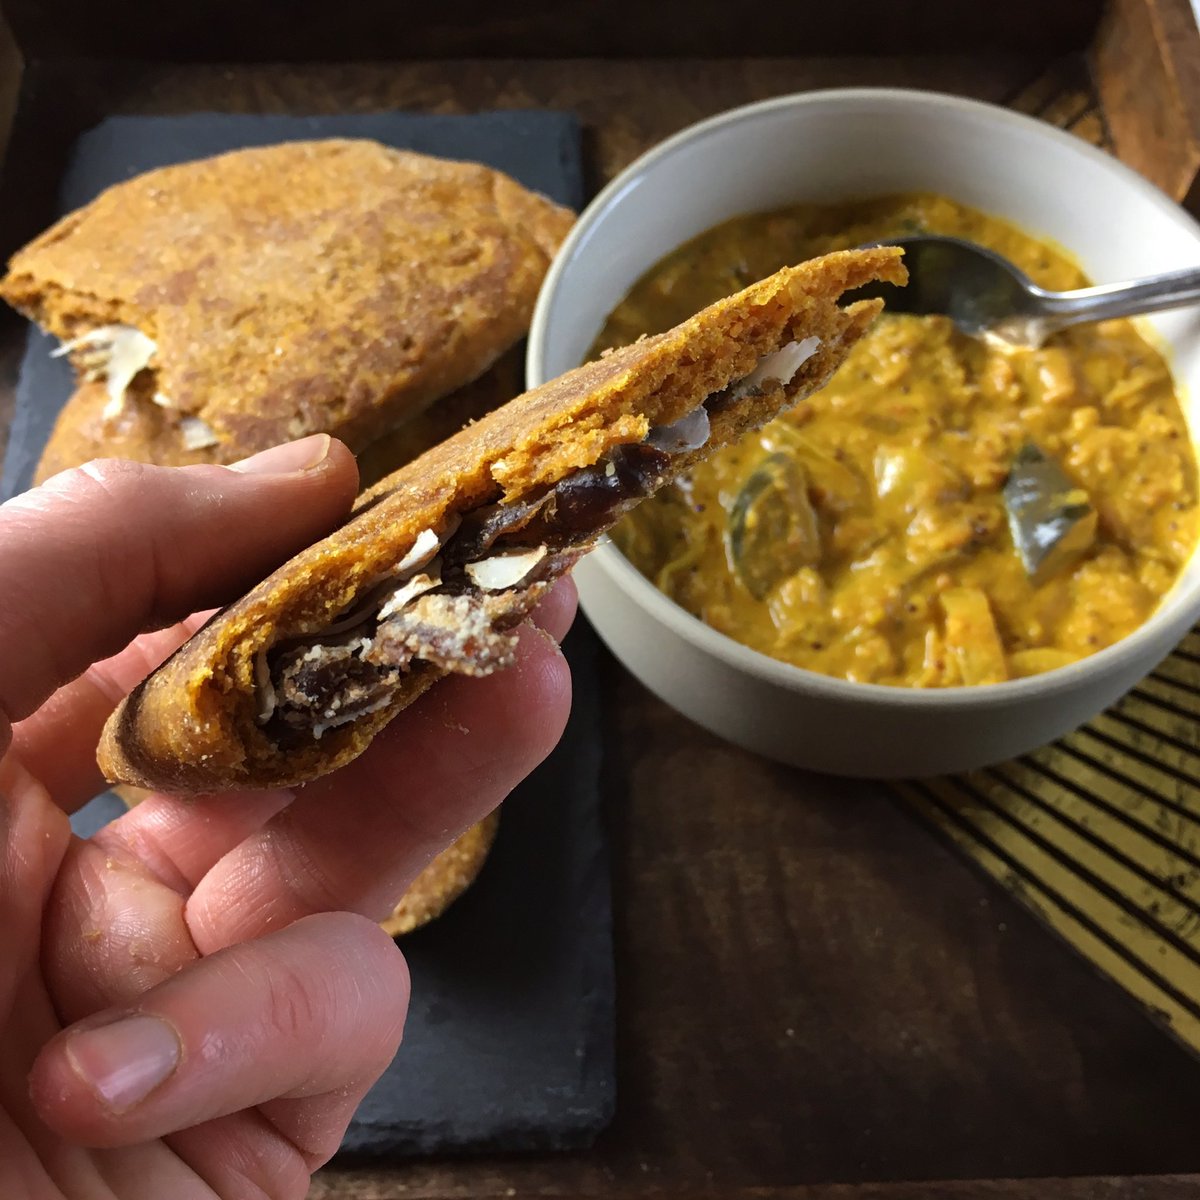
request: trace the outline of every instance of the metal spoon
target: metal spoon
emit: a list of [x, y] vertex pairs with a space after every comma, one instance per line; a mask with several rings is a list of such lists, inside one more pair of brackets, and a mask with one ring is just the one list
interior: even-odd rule
[[1038, 348], [1050, 334], [1076, 323], [1129, 316], [1200, 303], [1200, 266], [1141, 279], [1060, 292], [1050, 291], [1036, 285], [1007, 259], [977, 244], [952, 237], [918, 235], [874, 244], [902, 246], [909, 275], [907, 287], [876, 283], [853, 293], [853, 298], [883, 297], [892, 312], [948, 315], [963, 333], [1004, 341], [1008, 344]]

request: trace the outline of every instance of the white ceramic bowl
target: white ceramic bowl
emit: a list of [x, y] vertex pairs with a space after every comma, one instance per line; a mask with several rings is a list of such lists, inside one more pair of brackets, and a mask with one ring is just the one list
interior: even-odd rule
[[[585, 211], [547, 275], [533, 319], [526, 364], [531, 387], [580, 363], [609, 312], [649, 266], [678, 245], [727, 218], [799, 202], [827, 202], [909, 190], [934, 191], [997, 215], [1067, 248], [1099, 283], [1200, 264], [1200, 226], [1149, 183], [1104, 153], [1042, 123], [990, 105], [919, 91], [849, 88], [787, 96], [728, 112], [687, 129], [641, 157], [610, 184]], [[1151, 620], [1121, 642], [1069, 667], [1000, 685], [929, 690], [891, 688], [836, 680], [773, 660], [714, 631], [661, 594], [609, 543], [589, 555], [575, 570], [584, 610], [604, 641], [639, 679], [674, 707], [707, 728], [754, 751], [807, 768], [857, 776], [919, 776], [966, 769], [1019, 754], [1071, 730], [1115, 700], [1166, 655], [1200, 614], [1200, 557], [1195, 556]], [[1193, 436], [1200, 430], [1200, 312], [1188, 309], [1150, 322], [1170, 352]]]

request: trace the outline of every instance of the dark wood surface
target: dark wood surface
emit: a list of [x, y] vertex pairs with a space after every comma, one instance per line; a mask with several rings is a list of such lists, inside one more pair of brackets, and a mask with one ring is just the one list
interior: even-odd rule
[[14, 115], [22, 68], [22, 58], [11, 31], [0, 11], [0, 161], [2, 161], [7, 145], [7, 139]]
[[[607, 755], [603, 781], [615, 850], [619, 1097], [616, 1121], [589, 1152], [560, 1156], [332, 1167], [319, 1174], [316, 1197], [613, 1196], [771, 1196], [802, 1200], [1127, 1199], [1200, 1197], [1200, 1066], [997, 887], [979, 876], [885, 793], [850, 800], [850, 787], [774, 766], [723, 745], [673, 714], [609, 660], [603, 678]], [[194, 110], [319, 111], [397, 107], [442, 111], [535, 106], [572, 107], [585, 119], [593, 186], [658, 138], [720, 108], [780, 92], [841, 84], [899, 84], [937, 88], [1016, 105], [1103, 144], [1108, 133], [1079, 60], [984, 56], [974, 58], [624, 62], [509, 61], [308, 67], [35, 64], [27, 74], [0, 193], [0, 242], [9, 248], [49, 217], [57, 170], [72, 136], [107, 112], [173, 112]], [[19, 325], [0, 325], [0, 426], [11, 389]]]
[[413, 59], [516, 55], [536, 58], [653, 56], [688, 57], [715, 51], [723, 55], [888, 53], [895, 54], [948, 53], [982, 47], [997, 51], [1055, 54], [1084, 49], [1096, 25], [1104, 0], [1007, 0], [1002, 4], [971, 4], [958, 0], [856, 0], [851, 4], [831, 4], [823, 0], [763, 0], [743, 6], [682, 0], [463, 0], [450, 4], [419, 4], [397, 0], [341, 0], [334, 9], [324, 0], [206, 0], [202, 3], [163, 4], [160, 0], [112, 0], [103, 6], [84, 0], [4, 0], [9, 19], [29, 57], [98, 57], [202, 62], [225, 58], [272, 61]]
[[1111, 0], [1091, 52], [1098, 94], [1107, 111], [1115, 150], [1121, 158], [1195, 213], [1200, 209], [1200, 187], [1196, 186], [1200, 168], [1200, 36], [1189, 0]]

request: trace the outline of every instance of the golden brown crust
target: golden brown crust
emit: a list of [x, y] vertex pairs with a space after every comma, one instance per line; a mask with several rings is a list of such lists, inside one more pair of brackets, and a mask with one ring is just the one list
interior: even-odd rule
[[[106, 324], [132, 325], [158, 343], [148, 385], [179, 412], [203, 419], [223, 441], [209, 461], [228, 461], [309, 432], [329, 431], [359, 449], [435, 399], [478, 377], [526, 331], [536, 295], [551, 256], [573, 221], [573, 214], [487, 167], [389, 149], [369, 141], [329, 140], [245, 150], [150, 172], [108, 190], [86, 207], [64, 218], [13, 257], [0, 296], [60, 338], [71, 338]], [[147, 437], [145, 450], [159, 452], [161, 438]], [[101, 442], [84, 459], [107, 451]], [[65, 461], [65, 436], [55, 451]]]
[[[897, 250], [881, 248], [835, 254], [783, 271], [699, 313], [675, 329], [613, 352], [519, 397], [384, 480], [360, 497], [353, 520], [331, 536], [300, 554], [208, 624], [124, 701], [106, 726], [98, 757], [108, 778], [180, 791], [230, 786], [286, 786], [328, 772], [358, 756], [378, 730], [440, 676], [440, 670], [418, 661], [386, 707], [312, 739], [275, 743], [257, 723], [255, 658], [278, 641], [315, 635], [365, 597], [409, 549], [422, 529], [443, 533], [457, 514], [504, 499], [536, 494], [619, 444], [640, 441], [651, 427], [672, 423], [752, 370], [760, 358], [806, 336], [821, 338], [820, 350], [804, 363], [784, 390], [777, 383], [713, 413], [707, 446], [671, 460], [677, 472], [825, 382], [880, 308], [876, 300], [838, 308], [838, 296], [877, 277], [901, 283], [905, 277]], [[514, 621], [531, 599], [528, 592], [508, 592]]]
[[132, 386], [139, 399], [114, 419], [106, 420], [103, 413], [110, 399], [103, 381], [82, 382], [60, 413], [38, 463], [33, 482], [37, 486], [57, 473], [80, 465], [97, 457], [119, 458], [168, 466], [180, 466], [220, 462], [219, 447], [189, 450], [184, 443], [178, 414], [155, 404], [144, 396], [145, 386], [141, 379]]
[[373, 442], [357, 456], [361, 488], [369, 487], [514, 398], [521, 392], [524, 373], [522, 342], [505, 354], [482, 376], [447, 396], [440, 399], [390, 433]]
[[500, 812], [498, 808], [466, 831], [444, 851], [437, 855], [415, 879], [397, 905], [392, 915], [381, 923], [384, 930], [394, 937], [405, 935], [437, 918], [476, 881], [494, 842], [499, 825]]

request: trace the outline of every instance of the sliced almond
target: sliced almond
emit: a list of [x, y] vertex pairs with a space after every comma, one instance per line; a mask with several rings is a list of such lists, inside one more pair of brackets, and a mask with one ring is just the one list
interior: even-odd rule
[[379, 610], [377, 619], [384, 621], [416, 597], [441, 585], [440, 571], [435, 570], [430, 573], [421, 573], [413, 576], [399, 586], [388, 597]]
[[219, 444], [220, 439], [211, 426], [201, 419], [193, 416], [183, 416], [180, 421], [180, 430], [185, 447], [189, 450], [200, 450]]
[[789, 383], [801, 366], [818, 351], [822, 342], [816, 337], [808, 337], [796, 342], [789, 343], [777, 351], [762, 357], [750, 373], [731, 388], [731, 398], [738, 399], [760, 387], [769, 380], [775, 380], [782, 385]]
[[418, 534], [413, 545], [405, 556], [393, 569], [393, 574], [400, 575], [425, 565], [436, 555], [440, 547], [439, 539], [432, 529], [425, 529]]
[[534, 568], [547, 554], [547, 547], [541, 546], [531, 550], [506, 554], [499, 554], [465, 565], [465, 573], [476, 586], [486, 591], [503, 591], [515, 586], [527, 577]]

